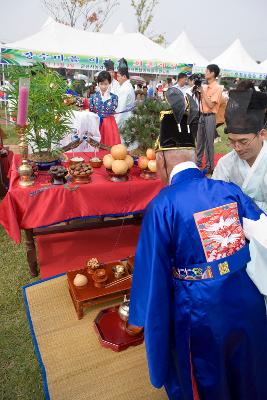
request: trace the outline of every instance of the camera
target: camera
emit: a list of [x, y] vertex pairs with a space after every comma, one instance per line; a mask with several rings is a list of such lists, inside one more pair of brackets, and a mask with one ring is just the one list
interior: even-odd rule
[[263, 92], [267, 92], [267, 77], [266, 75], [265, 80], [263, 80], [259, 86], [258, 85], [260, 91]]
[[201, 87], [202, 83], [203, 83], [203, 79], [201, 75], [200, 74], [196, 74], [198, 75], [195, 75], [194, 82], [194, 87], [197, 88]]

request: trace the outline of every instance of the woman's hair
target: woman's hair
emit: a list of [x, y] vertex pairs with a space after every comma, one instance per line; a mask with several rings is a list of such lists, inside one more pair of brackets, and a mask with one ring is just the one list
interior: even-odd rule
[[111, 83], [111, 76], [109, 72], [105, 71], [101, 71], [98, 75], [97, 80], [98, 83], [105, 82], [103, 81], [108, 80], [109, 83]]

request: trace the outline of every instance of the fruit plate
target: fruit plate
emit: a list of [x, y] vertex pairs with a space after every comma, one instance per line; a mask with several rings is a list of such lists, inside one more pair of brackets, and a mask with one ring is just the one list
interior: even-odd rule
[[131, 346], [136, 346], [142, 344], [144, 339], [144, 335], [143, 330], [140, 334], [132, 335], [128, 334], [126, 330], [126, 323], [120, 319], [118, 312], [119, 306], [115, 306], [100, 311], [95, 320], [94, 321], [94, 327], [99, 339], [101, 346], [112, 349], [114, 351], [119, 352], [125, 350]]
[[72, 175], [72, 182], [74, 183], [78, 183], [83, 184], [90, 183], [91, 179], [91, 174], [87, 175]]
[[108, 173], [108, 179], [113, 182], [124, 182], [128, 181], [129, 178], [128, 173], [127, 173], [123, 175], [118, 175], [112, 172], [114, 171], [107, 169], [106, 170]]
[[140, 177], [143, 179], [149, 180], [152, 179], [157, 179], [157, 175], [156, 172], [153, 172], [148, 169], [143, 169], [140, 175]]

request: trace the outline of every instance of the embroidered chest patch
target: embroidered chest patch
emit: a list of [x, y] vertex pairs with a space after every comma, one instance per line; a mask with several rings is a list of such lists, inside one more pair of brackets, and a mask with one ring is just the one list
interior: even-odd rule
[[[245, 238], [238, 214], [237, 203], [232, 203], [194, 214], [194, 217], [200, 237], [207, 262], [218, 260], [225, 257], [233, 255], [237, 251], [241, 249], [245, 244]], [[222, 273], [226, 273], [227, 268], [223, 265], [221, 267]]]

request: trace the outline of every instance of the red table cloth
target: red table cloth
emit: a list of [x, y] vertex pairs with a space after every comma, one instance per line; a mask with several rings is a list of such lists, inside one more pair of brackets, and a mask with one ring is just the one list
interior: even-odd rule
[[[14, 155], [13, 161], [11, 166], [10, 187], [9, 191], [0, 205], [0, 222], [3, 226], [11, 238], [18, 243], [21, 241], [21, 229], [28, 229], [41, 227], [81, 217], [118, 216], [139, 212], [144, 210], [152, 198], [159, 192], [163, 185], [161, 179], [151, 180], [144, 180], [139, 177], [139, 171], [137, 167], [133, 167], [131, 171], [127, 182], [112, 182], [108, 180], [108, 175], [104, 167], [99, 168], [94, 170], [91, 183], [87, 184], [80, 184], [70, 183], [66, 185], [54, 186], [49, 181], [49, 175], [43, 173], [39, 175], [35, 182], [34, 186], [27, 188], [21, 188], [19, 185], [19, 177], [16, 169], [20, 165], [21, 159], [19, 155]], [[75, 156], [81, 156], [87, 161], [93, 154], [83, 153], [75, 153]], [[73, 156], [69, 152], [68, 157]]]

